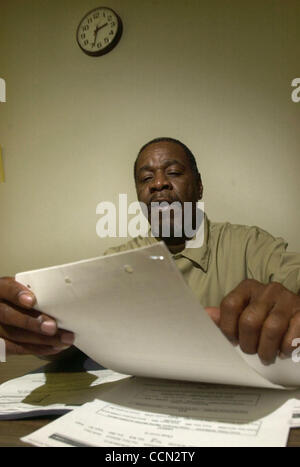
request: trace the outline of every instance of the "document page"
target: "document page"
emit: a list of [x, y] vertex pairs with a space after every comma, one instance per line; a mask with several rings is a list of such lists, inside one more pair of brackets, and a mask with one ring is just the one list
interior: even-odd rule
[[106, 390], [110, 389], [111, 385], [105, 384], [127, 378], [127, 376], [108, 370], [97, 370], [88, 372], [64, 373], [32, 373], [9, 381], [0, 385], [0, 420], [9, 419], [17, 419], [35, 416], [62, 414], [74, 409], [81, 405], [98, 397]]
[[110, 256], [19, 274], [16, 279], [30, 288], [36, 294], [38, 303], [37, 308], [57, 319], [60, 327], [74, 332], [76, 336], [75, 345], [94, 360], [103, 366], [120, 373], [140, 376], [263, 387], [277, 387], [281, 384], [286, 386], [300, 384], [300, 372], [290, 371], [277, 381], [275, 376], [271, 383], [264, 375], [264, 367], [259, 372], [251, 368], [231, 345], [208, 316], [185, 282], [166, 247], [162, 242], [154, 245]]
[[297, 393], [291, 393], [286, 391], [180, 382], [152, 379], [133, 378], [118, 383], [118, 387], [94, 402], [88, 403], [22, 439], [25, 442], [40, 446], [157, 446], [171, 447], [212, 446], [285, 446], [289, 432], [291, 415], [294, 404], [292, 397], [297, 397]]
[[294, 405], [292, 417], [290, 423], [292, 428], [299, 428], [300, 426], [300, 400], [295, 400], [295, 405]]

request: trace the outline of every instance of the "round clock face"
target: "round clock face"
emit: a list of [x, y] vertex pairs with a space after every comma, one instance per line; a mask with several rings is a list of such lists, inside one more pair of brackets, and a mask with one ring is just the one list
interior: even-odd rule
[[112, 9], [105, 7], [99, 7], [87, 13], [80, 23], [77, 30], [77, 40], [78, 44], [83, 51], [90, 56], [98, 56], [103, 55], [112, 50], [118, 42], [122, 33], [122, 22], [118, 15]]

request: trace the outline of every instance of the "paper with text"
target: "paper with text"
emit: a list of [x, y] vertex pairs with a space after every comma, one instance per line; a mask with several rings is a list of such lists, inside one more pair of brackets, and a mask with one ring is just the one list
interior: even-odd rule
[[[208, 316], [185, 282], [166, 247], [162, 242], [154, 245], [118, 254], [20, 274], [16, 275], [16, 280], [31, 288], [37, 297], [38, 304], [36, 308], [57, 319], [59, 327], [75, 332], [76, 337], [75, 345], [94, 360], [105, 367], [121, 373], [142, 376], [263, 387], [278, 387], [275, 385], [300, 385], [300, 367], [295, 366], [288, 367], [289, 362], [280, 361], [274, 365], [275, 371], [270, 381], [264, 377], [267, 370], [262, 366], [257, 372], [249, 366], [227, 340]], [[282, 373], [283, 368], [288, 370]]]
[[105, 390], [109, 389], [107, 383], [118, 381], [127, 377], [127, 376], [108, 370], [96, 370], [87, 372], [63, 373], [32, 373], [9, 381], [0, 385], [0, 420], [17, 419], [43, 415], [60, 415], [100, 396]]
[[26, 437], [22, 441], [39, 446], [112, 446], [116, 447], [145, 446], [163, 447], [240, 446], [286, 446], [289, 429], [289, 424], [294, 400], [288, 400], [291, 394], [286, 391], [180, 382], [152, 379], [132, 378], [118, 384], [118, 387], [99, 400], [86, 404]]

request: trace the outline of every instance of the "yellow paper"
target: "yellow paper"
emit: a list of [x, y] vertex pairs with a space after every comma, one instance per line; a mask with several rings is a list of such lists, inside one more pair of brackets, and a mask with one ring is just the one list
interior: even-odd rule
[[0, 145], [0, 183], [3, 183], [5, 180], [4, 171], [3, 162], [2, 153], [2, 149]]

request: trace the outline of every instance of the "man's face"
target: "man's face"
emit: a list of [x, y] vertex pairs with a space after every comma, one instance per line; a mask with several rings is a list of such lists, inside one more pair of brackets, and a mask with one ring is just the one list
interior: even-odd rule
[[202, 196], [202, 185], [200, 180], [197, 180], [191, 168], [189, 159], [182, 147], [176, 143], [164, 141], [152, 144], [146, 147], [139, 156], [136, 167], [136, 185], [138, 200], [146, 204], [148, 209], [148, 216], [150, 216], [151, 203], [156, 202], [166, 202], [170, 204], [174, 202], [178, 202], [183, 206], [183, 202], [191, 202], [194, 206]]

